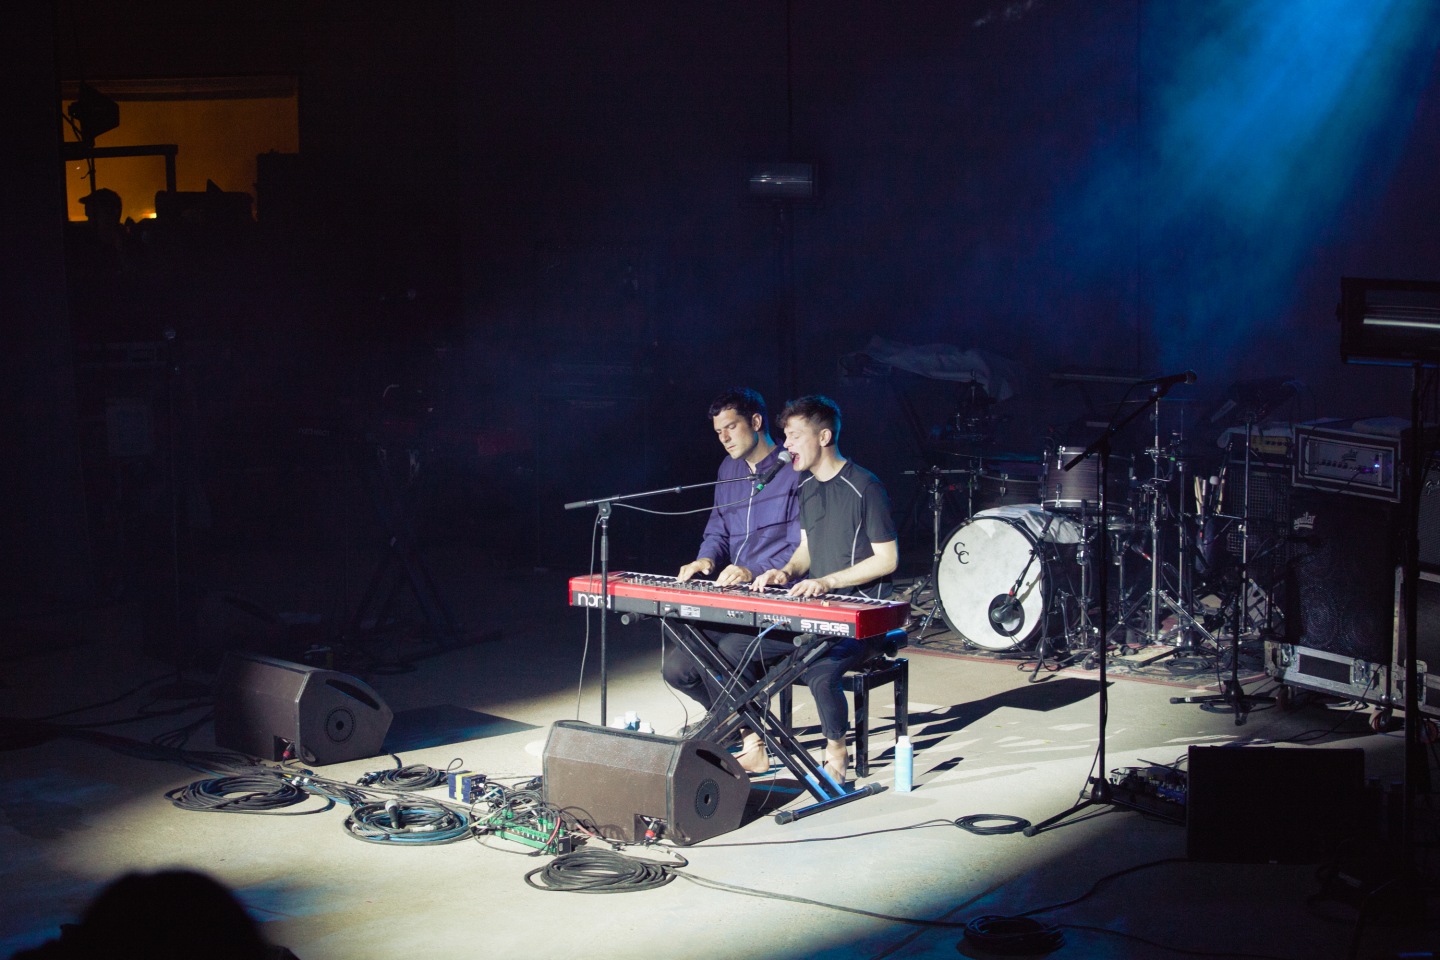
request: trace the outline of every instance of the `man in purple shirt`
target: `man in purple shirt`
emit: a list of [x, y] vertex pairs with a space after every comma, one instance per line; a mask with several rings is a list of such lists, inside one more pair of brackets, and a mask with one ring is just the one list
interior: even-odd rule
[[[682, 582], [697, 576], [713, 577], [718, 585], [749, 584], [759, 573], [784, 566], [800, 543], [797, 490], [800, 474], [783, 468], [782, 451], [771, 439], [765, 403], [758, 391], [734, 387], [715, 399], [708, 410], [717, 436], [728, 455], [719, 467], [718, 478], [713, 505], [696, 560], [681, 566], [677, 576]], [[666, 654], [662, 672], [667, 682], [710, 710], [716, 695], [715, 682], [688, 653], [677, 647]], [[747, 732], [744, 738], [748, 749], [741, 752], [741, 766], [753, 754], [754, 766], [768, 765], [758, 734]], [[753, 644], [754, 633], [716, 636], [710, 638], [724, 651]]]

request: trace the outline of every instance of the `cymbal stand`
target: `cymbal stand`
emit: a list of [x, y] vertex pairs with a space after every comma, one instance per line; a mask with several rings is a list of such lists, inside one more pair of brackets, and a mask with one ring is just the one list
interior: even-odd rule
[[1095, 536], [1109, 536], [1103, 524], [1096, 526], [1082, 505], [1080, 520], [1080, 533], [1075, 560], [1080, 572], [1080, 584], [1076, 622], [1072, 628], [1067, 617], [1066, 628], [1066, 640], [1070, 650], [1089, 649], [1095, 641], [1096, 631], [1090, 612], [1092, 597], [1091, 559], [1092, 541]]
[[[1187, 560], [1191, 547], [1188, 524], [1183, 504], [1187, 487], [1185, 462], [1177, 458], [1171, 461], [1174, 466], [1169, 476], [1165, 476], [1161, 466], [1169, 459], [1161, 442], [1159, 410], [1158, 404], [1153, 411], [1153, 445], [1146, 452], [1153, 462], [1152, 477], [1148, 484], [1150, 497], [1148, 524], [1150, 583], [1148, 594], [1149, 618], [1146, 641], [1157, 645], [1161, 640], [1162, 608], [1183, 611], [1176, 614], [1179, 622], [1179, 643], [1156, 659], [1195, 652], [1192, 627], [1196, 623], [1193, 612]], [[1164, 577], [1166, 541], [1163, 536], [1164, 520], [1175, 520], [1179, 533], [1176, 539], [1178, 553], [1173, 586], [1178, 590], [1179, 598], [1172, 596]], [[1168, 491], [1176, 480], [1180, 491], [1181, 507], [1178, 515], [1172, 511]], [[1133, 605], [1130, 611], [1120, 617], [1119, 622], [1124, 623], [1134, 610]]]
[[[1244, 724], [1252, 707], [1257, 704], [1274, 703], [1276, 698], [1270, 696], [1246, 694], [1239, 680], [1239, 666], [1244, 626], [1248, 619], [1249, 593], [1249, 555], [1250, 495], [1252, 435], [1255, 421], [1254, 416], [1246, 419], [1244, 478], [1241, 514], [1238, 518], [1240, 537], [1240, 555], [1238, 567], [1238, 588], [1234, 613], [1230, 677], [1221, 681], [1221, 693], [1214, 695], [1170, 698], [1172, 704], [1198, 704], [1205, 708], [1223, 704], [1232, 710], [1237, 726]], [[1231, 453], [1227, 450], [1227, 460]]]
[[1151, 644], [1159, 640], [1160, 583], [1161, 551], [1159, 516], [1161, 503], [1161, 492], [1167, 481], [1161, 477], [1160, 412], [1158, 403], [1152, 407], [1153, 444], [1148, 453], [1152, 460], [1152, 486], [1150, 490], [1150, 517], [1149, 528], [1151, 553], [1150, 606], [1150, 618], [1147, 639]]
[[[972, 474], [967, 470], [946, 470], [934, 466], [925, 471], [931, 516], [932, 556], [929, 572], [918, 579], [910, 589], [911, 605], [925, 610], [925, 615], [915, 632], [912, 643], [919, 644], [924, 641], [924, 634], [940, 610], [938, 583], [935, 578], [942, 550], [941, 537], [941, 525], [946, 495], [949, 491], [943, 478], [947, 475], [955, 473]], [[916, 603], [915, 598], [919, 597], [928, 589], [931, 595], [927, 604]], [[969, 482], [971, 493], [973, 497], [973, 482]]]
[[1179, 514], [1174, 517], [1178, 531], [1177, 543], [1178, 555], [1174, 574], [1178, 597], [1171, 594], [1156, 572], [1165, 566], [1159, 536], [1160, 529], [1158, 495], [1152, 507], [1152, 586], [1151, 643], [1158, 643], [1161, 637], [1158, 607], [1163, 606], [1176, 616], [1178, 640], [1171, 649], [1149, 662], [1153, 662], [1173, 656], [1194, 656], [1202, 649], [1196, 638], [1197, 632], [1213, 647], [1218, 646], [1215, 637], [1199, 623], [1193, 614], [1193, 590], [1190, 559], [1193, 544], [1189, 518], [1184, 509], [1184, 498], [1190, 486], [1185, 461], [1176, 459], [1174, 477], [1180, 492], [1181, 506]]

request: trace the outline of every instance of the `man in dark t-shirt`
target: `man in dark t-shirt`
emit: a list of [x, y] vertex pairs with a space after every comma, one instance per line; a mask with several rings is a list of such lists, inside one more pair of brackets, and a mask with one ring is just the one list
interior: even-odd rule
[[[841, 418], [838, 406], [827, 397], [812, 395], [790, 402], [778, 418], [794, 472], [810, 474], [799, 485], [800, 545], [784, 565], [756, 576], [751, 586], [788, 585], [791, 596], [814, 597], [826, 594], [860, 594], [878, 599], [889, 595], [890, 579], [898, 564], [898, 540], [887, 493], [876, 476], [841, 456], [838, 446]], [[846, 739], [850, 717], [841, 686], [842, 675], [875, 654], [873, 643], [865, 639], [847, 639], [834, 644], [829, 653], [806, 672], [804, 680], [813, 694], [826, 742], [824, 767], [833, 779], [841, 783], [849, 760]], [[788, 654], [794, 648], [787, 640], [764, 639], [752, 663], [757, 672], [765, 664]]]

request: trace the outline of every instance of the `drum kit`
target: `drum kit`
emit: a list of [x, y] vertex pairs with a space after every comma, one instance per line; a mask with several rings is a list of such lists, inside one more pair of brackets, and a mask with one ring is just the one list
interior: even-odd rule
[[[1218, 651], [1227, 616], [1228, 570], [1210, 554], [1200, 559], [1200, 542], [1215, 543], [1221, 515], [1209, 469], [1184, 441], [1183, 430], [1162, 433], [1160, 407], [1155, 405], [1145, 448], [1134, 456], [1110, 454], [1105, 465], [1106, 490], [1100, 491], [1102, 472], [1098, 454], [1076, 461], [1085, 448], [1056, 443], [1040, 455], [956, 453], [947, 458], [960, 464], [912, 472], [924, 482], [931, 519], [933, 558], [931, 573], [912, 589], [912, 599], [929, 591], [928, 603], [915, 602], [924, 617], [915, 633], [921, 644], [934, 618], [940, 618], [967, 647], [1039, 661], [1093, 660], [1102, 630], [1096, 614], [1096, 583], [1106, 583], [1110, 643], [1137, 648], [1159, 645], [1171, 648], [1159, 655], [1209, 656]], [[942, 518], [947, 500], [965, 512], [963, 521], [942, 536]], [[1096, 559], [1103, 551], [1111, 565], [1108, 577], [1097, 577]], [[1214, 573], [1214, 584], [1195, 577], [1197, 569]], [[1102, 552], [1096, 547], [1100, 536], [1111, 538]], [[1203, 464], [1204, 478], [1194, 476]]]

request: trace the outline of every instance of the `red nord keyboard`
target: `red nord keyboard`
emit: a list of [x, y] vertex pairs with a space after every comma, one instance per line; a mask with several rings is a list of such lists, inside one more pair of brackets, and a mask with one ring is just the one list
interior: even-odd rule
[[[783, 588], [771, 587], [755, 592], [747, 586], [725, 587], [704, 579], [681, 582], [670, 576], [625, 572], [609, 573], [609, 606], [613, 611], [674, 618], [730, 626], [764, 628], [771, 625], [790, 632], [861, 638], [883, 634], [903, 626], [910, 612], [907, 601], [876, 600], [860, 596], [834, 595], [806, 598], [790, 597]], [[601, 583], [599, 575], [581, 575], [569, 580], [570, 606], [598, 608], [601, 604]]]

